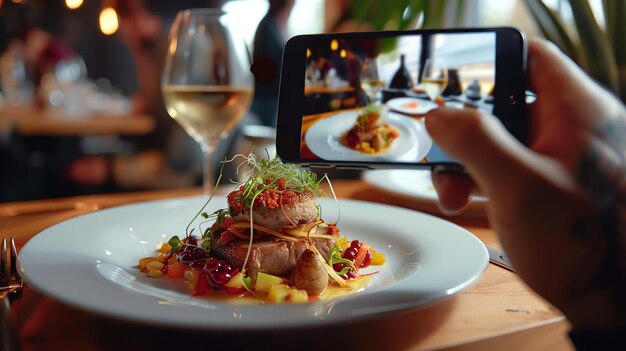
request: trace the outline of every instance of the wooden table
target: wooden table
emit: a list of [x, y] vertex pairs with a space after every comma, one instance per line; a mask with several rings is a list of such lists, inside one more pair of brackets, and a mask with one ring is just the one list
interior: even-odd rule
[[131, 114], [115, 115], [102, 112], [95, 112], [73, 117], [67, 116], [57, 112], [40, 110], [31, 107], [19, 106], [8, 106], [0, 108], [0, 133], [14, 132], [23, 136], [90, 136], [113, 135], [144, 135], [149, 133], [155, 128], [155, 122], [150, 116], [142, 114]]
[[310, 86], [305, 86], [304, 91], [304, 95], [315, 94], [338, 94], [349, 93], [354, 92], [354, 88], [350, 86], [334, 87], [329, 87], [325, 85], [312, 85]]
[[[374, 319], [365, 319], [346, 325], [338, 325], [302, 330], [296, 329], [261, 332], [250, 331], [245, 333], [174, 330], [133, 324], [96, 315], [61, 304], [38, 293], [26, 286], [22, 296], [13, 302], [11, 312], [16, 323], [24, 350], [125, 350], [180, 349], [200, 341], [208, 348], [233, 347], [237, 349], [304, 349], [407, 350], [443, 349], [464, 350], [573, 350], [566, 334], [569, 325], [559, 311], [532, 292], [514, 273], [490, 264], [477, 283], [449, 299], [425, 309]], [[58, 222], [103, 208], [135, 202], [194, 195], [199, 193], [198, 189], [176, 191], [87, 196], [71, 198], [0, 204], [0, 234], [16, 236], [18, 249], [40, 231]], [[384, 203], [436, 213], [435, 209], [380, 192], [361, 180], [341, 180], [332, 183], [339, 197]], [[488, 245], [499, 247], [497, 238], [484, 217], [457, 217], [451, 220], [467, 229]]]

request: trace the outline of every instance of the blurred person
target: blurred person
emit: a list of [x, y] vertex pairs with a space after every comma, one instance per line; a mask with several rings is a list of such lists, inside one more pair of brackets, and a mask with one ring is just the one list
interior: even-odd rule
[[115, 9], [120, 19], [117, 33], [132, 55], [135, 67], [138, 90], [132, 97], [132, 111], [136, 113], [144, 113], [154, 117], [155, 129], [151, 134], [144, 136], [123, 138], [133, 146], [134, 153], [126, 155], [116, 155], [107, 167], [98, 166], [93, 158], [73, 169], [74, 174], [91, 174], [94, 181], [98, 172], [106, 171], [100, 178], [100, 182], [110, 178], [120, 188], [126, 190], [158, 188], [174, 188], [194, 186], [201, 180], [201, 153], [197, 145], [167, 113], [161, 93], [160, 82], [161, 73], [164, 63], [169, 27], [178, 11], [190, 6], [207, 6], [210, 1], [184, 1], [173, 4], [161, 1], [146, 2], [142, 0], [123, 1], [113, 0], [105, 3]]
[[[205, 1], [191, 0], [173, 2], [169, 1], [152, 1], [136, 0], [132, 1], [114, 0], [110, 2], [120, 16], [120, 25], [118, 33], [131, 52], [135, 63], [139, 88], [133, 99], [135, 112], [143, 112], [155, 117], [157, 126], [155, 132], [148, 138], [136, 139], [135, 143], [144, 151], [139, 154], [118, 158], [113, 165], [113, 175], [117, 183], [127, 188], [148, 187], [156, 188], [197, 186], [202, 182], [202, 154], [198, 145], [167, 113], [161, 92], [160, 81], [165, 59], [169, 30], [178, 12], [184, 9], [202, 7], [221, 7], [222, 0]], [[248, 114], [222, 143], [216, 151], [215, 160], [221, 160], [231, 155], [241, 141], [240, 130], [242, 125], [254, 123], [254, 118]], [[234, 177], [233, 165], [228, 165], [224, 171], [226, 179]], [[221, 167], [214, 167], [218, 173]]]
[[278, 99], [279, 77], [283, 50], [288, 37], [287, 23], [293, 7], [295, 0], [269, 0], [269, 9], [260, 22], [255, 33], [253, 45], [253, 63], [252, 70], [255, 75], [254, 95], [251, 110], [263, 125], [276, 127], [276, 119]]
[[427, 113], [426, 126], [434, 141], [447, 153], [465, 166], [468, 175], [433, 172], [433, 182], [440, 196], [442, 212], [451, 215], [461, 212], [473, 192], [480, 192], [489, 198], [488, 217], [506, 253], [519, 275], [530, 287], [563, 312], [571, 324], [570, 338], [577, 349], [626, 349], [626, 110], [621, 102], [594, 82], [553, 45], [543, 41], [531, 41], [529, 49], [529, 71], [530, 85], [539, 98], [530, 106], [531, 138], [528, 148], [522, 145], [506, 131], [496, 118], [479, 111], [441, 108]]
[[[57, 65], [62, 62], [72, 60], [80, 57], [68, 44], [41, 26], [41, 14], [34, 8], [27, 6], [11, 7], [10, 15], [5, 13], [3, 20], [7, 23], [3, 23], [4, 35], [8, 37], [6, 50], [3, 54], [2, 60], [6, 63], [6, 59], [11, 57], [11, 61], [19, 60], [25, 70], [23, 80], [35, 91], [40, 87], [43, 77], [48, 73], [53, 73]], [[35, 101], [40, 108], [45, 106], [45, 101]], [[22, 101], [26, 103], [32, 101]]]

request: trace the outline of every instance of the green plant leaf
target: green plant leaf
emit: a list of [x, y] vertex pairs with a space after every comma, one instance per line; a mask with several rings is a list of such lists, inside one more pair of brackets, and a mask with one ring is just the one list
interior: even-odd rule
[[352, 19], [359, 22], [368, 22], [369, 18], [368, 17], [368, 13], [371, 6], [372, 0], [351, 0], [350, 8], [352, 12]]
[[588, 1], [586, 0], [570, 0], [570, 4], [582, 46], [584, 48], [583, 53], [586, 56], [588, 64], [588, 73], [607, 88], [617, 93], [619, 90], [618, 69], [614, 54], [608, 38], [600, 28], [595, 18]]
[[408, 13], [406, 17], [402, 16], [402, 20], [399, 29], [408, 29], [417, 27], [416, 21], [419, 16], [424, 13], [426, 5], [425, 0], [409, 0], [407, 3]]
[[542, 0], [525, 0], [526, 5], [536, 21], [545, 38], [553, 42], [568, 56], [578, 63], [581, 67], [585, 67], [585, 62], [581, 62], [578, 56], [575, 44], [556, 15], [544, 4]]
[[456, 12], [455, 17], [455, 23], [458, 25], [463, 24], [463, 16], [466, 10], [465, 4], [465, 0], [457, 0]]
[[[445, 6], [447, 1], [442, 0], [440, 1], [432, 1], [428, 3], [424, 18], [424, 28], [439, 28], [442, 26], [443, 18], [445, 11]], [[428, 16], [425, 15], [428, 14]]]
[[603, 3], [607, 34], [614, 53], [617, 66], [619, 73], [619, 95], [622, 101], [626, 103], [626, 20], [626, 2], [622, 1], [608, 0], [604, 0]]
[[404, 1], [398, 1], [381, 3], [379, 0], [376, 7], [372, 8], [374, 10], [372, 22], [376, 30], [391, 29], [397, 29], [398, 24], [388, 24], [393, 18], [395, 14], [399, 12], [404, 11], [403, 5]]

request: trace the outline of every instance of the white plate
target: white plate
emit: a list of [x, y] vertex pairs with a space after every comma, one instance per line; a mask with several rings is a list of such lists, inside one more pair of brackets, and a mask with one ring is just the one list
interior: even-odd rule
[[391, 125], [399, 130], [400, 135], [387, 150], [379, 154], [365, 154], [347, 147], [341, 143], [341, 137], [352, 128], [362, 110], [340, 112], [335, 115], [322, 120], [312, 125], [305, 135], [305, 140], [310, 150], [322, 159], [333, 161], [375, 161], [386, 162], [395, 161], [418, 162], [424, 158], [432, 146], [432, 141], [427, 132], [423, 121], [414, 119], [391, 112], [384, 112], [382, 121]]
[[[363, 179], [371, 185], [391, 194], [405, 198], [409, 198], [416, 201], [425, 202], [436, 204], [439, 200], [438, 195], [432, 183], [431, 174], [430, 170], [404, 170], [398, 169], [396, 170], [372, 170], [363, 172]], [[471, 206], [484, 208], [487, 198], [480, 196], [474, 196], [470, 201]]]
[[[388, 107], [393, 110], [403, 113], [413, 115], [422, 115], [433, 109], [438, 107], [438, 105], [431, 101], [417, 98], [405, 97], [401, 97], [397, 98], [391, 99], [387, 102]], [[417, 104], [417, 106], [412, 106], [412, 104]]]
[[[19, 265], [26, 282], [38, 291], [71, 305], [105, 315], [146, 323], [179, 327], [230, 330], [261, 329], [312, 326], [335, 322], [346, 322], [367, 317], [425, 307], [466, 288], [481, 276], [488, 262], [488, 252], [480, 240], [462, 228], [441, 219], [410, 210], [364, 202], [340, 200], [341, 216], [339, 224], [343, 234], [350, 239], [362, 239], [384, 253], [389, 262], [379, 268], [371, 285], [362, 291], [339, 298], [305, 304], [280, 304], [246, 305], [227, 300], [192, 297], [182, 289], [183, 282], [177, 280], [148, 278], [136, 268], [139, 258], [154, 254], [155, 247], [173, 235], [182, 235], [187, 222], [203, 203], [201, 197], [141, 203], [108, 209], [77, 217], [44, 230], [25, 245], [19, 254]], [[337, 204], [332, 199], [320, 199], [326, 221], [337, 220]], [[226, 204], [225, 198], [215, 198], [206, 211], [210, 212]]]

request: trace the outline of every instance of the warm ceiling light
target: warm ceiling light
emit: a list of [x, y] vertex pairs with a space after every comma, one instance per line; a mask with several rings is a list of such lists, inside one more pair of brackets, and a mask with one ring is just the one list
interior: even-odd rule
[[13, 0], [11, 1], [17, 4], [22, 4], [27, 2], [29, 0]]
[[83, 4], [83, 0], [65, 0], [65, 5], [66, 3], [67, 8], [72, 9], [72, 10], [77, 9]]
[[336, 39], [332, 39], [330, 43], [330, 47], [332, 51], [336, 51], [339, 47], [339, 43]]
[[342, 49], [340, 52], [340, 56], [341, 58], [345, 58], [347, 57], [347, 53], [345, 49]]
[[111, 7], [107, 7], [102, 10], [99, 16], [99, 23], [101, 32], [106, 35], [110, 35], [114, 34], [117, 30], [119, 26], [119, 22], [117, 14], [115, 10]]
[[306, 56], [308, 58], [310, 58], [312, 55], [312, 53], [310, 49], [308, 48], [307, 47]]

